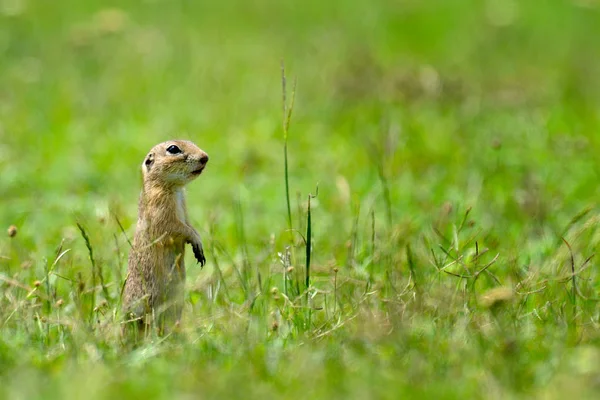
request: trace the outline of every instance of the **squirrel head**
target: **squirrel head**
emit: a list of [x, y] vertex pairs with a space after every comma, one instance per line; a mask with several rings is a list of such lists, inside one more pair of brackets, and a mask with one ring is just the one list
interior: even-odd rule
[[172, 140], [158, 144], [152, 148], [144, 160], [142, 167], [144, 182], [152, 183], [154, 185], [170, 188], [182, 187], [193, 180], [201, 174], [208, 162], [209, 158], [206, 152], [205, 152], [192, 142], [185, 140]]

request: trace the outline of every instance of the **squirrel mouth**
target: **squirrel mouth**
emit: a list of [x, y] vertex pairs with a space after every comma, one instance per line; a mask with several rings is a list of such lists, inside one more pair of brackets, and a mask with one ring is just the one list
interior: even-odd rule
[[206, 167], [204, 166], [203, 166], [198, 169], [194, 171], [192, 171], [192, 175], [200, 175], [204, 169]]

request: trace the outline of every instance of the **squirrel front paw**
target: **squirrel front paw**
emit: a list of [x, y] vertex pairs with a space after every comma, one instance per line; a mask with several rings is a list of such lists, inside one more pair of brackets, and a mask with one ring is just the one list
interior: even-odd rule
[[202, 268], [205, 265], [206, 261], [202, 245], [200, 241], [195, 242], [191, 243], [194, 255], [196, 259], [201, 265]]

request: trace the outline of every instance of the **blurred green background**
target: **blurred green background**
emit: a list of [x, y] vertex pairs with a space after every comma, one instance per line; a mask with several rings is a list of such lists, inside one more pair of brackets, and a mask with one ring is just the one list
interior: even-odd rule
[[[600, 82], [600, 2], [592, 0], [522, 2], [513, 0], [279, 1], [66, 1], [0, 0], [0, 219], [2, 227], [17, 226], [17, 236], [0, 238], [0, 374], [5, 398], [108, 397], [118, 393], [144, 397], [249, 395], [253, 396], [384, 397], [557, 397], [568, 392], [592, 397], [600, 375], [598, 276], [593, 255], [598, 247], [597, 221]], [[118, 345], [118, 293], [126, 267], [127, 242], [114, 216], [130, 238], [134, 231], [143, 157], [155, 143], [174, 138], [192, 139], [211, 156], [207, 171], [187, 188], [190, 215], [210, 251], [209, 264], [202, 272], [189, 258], [187, 333], [174, 342], [159, 340], [130, 353]], [[286, 65], [288, 92], [298, 79], [289, 137], [289, 177], [294, 227], [306, 234], [307, 195], [320, 189], [312, 205], [314, 297], [319, 309], [308, 317], [301, 289], [283, 307], [268, 289], [284, 290], [280, 255], [290, 243], [284, 185], [281, 62]], [[91, 285], [91, 264], [76, 221], [84, 225], [110, 293], [77, 291], [78, 284]], [[476, 300], [498, 286], [512, 288], [508, 306], [481, 306]], [[291, 244], [291, 267], [304, 271], [304, 242], [298, 234]], [[88, 326], [87, 312], [108, 300], [99, 321]], [[574, 253], [573, 270], [567, 248], [560, 237], [567, 239]], [[478, 261], [491, 273], [472, 274]], [[71, 250], [53, 264], [58, 253]], [[295, 275], [292, 286], [304, 281]]]

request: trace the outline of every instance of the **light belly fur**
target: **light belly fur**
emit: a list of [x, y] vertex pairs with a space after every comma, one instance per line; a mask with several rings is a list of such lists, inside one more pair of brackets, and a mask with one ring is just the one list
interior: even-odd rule
[[176, 192], [176, 214], [179, 220], [185, 223], [187, 222], [186, 220], [186, 216], [184, 200], [184, 188], [180, 189]]

